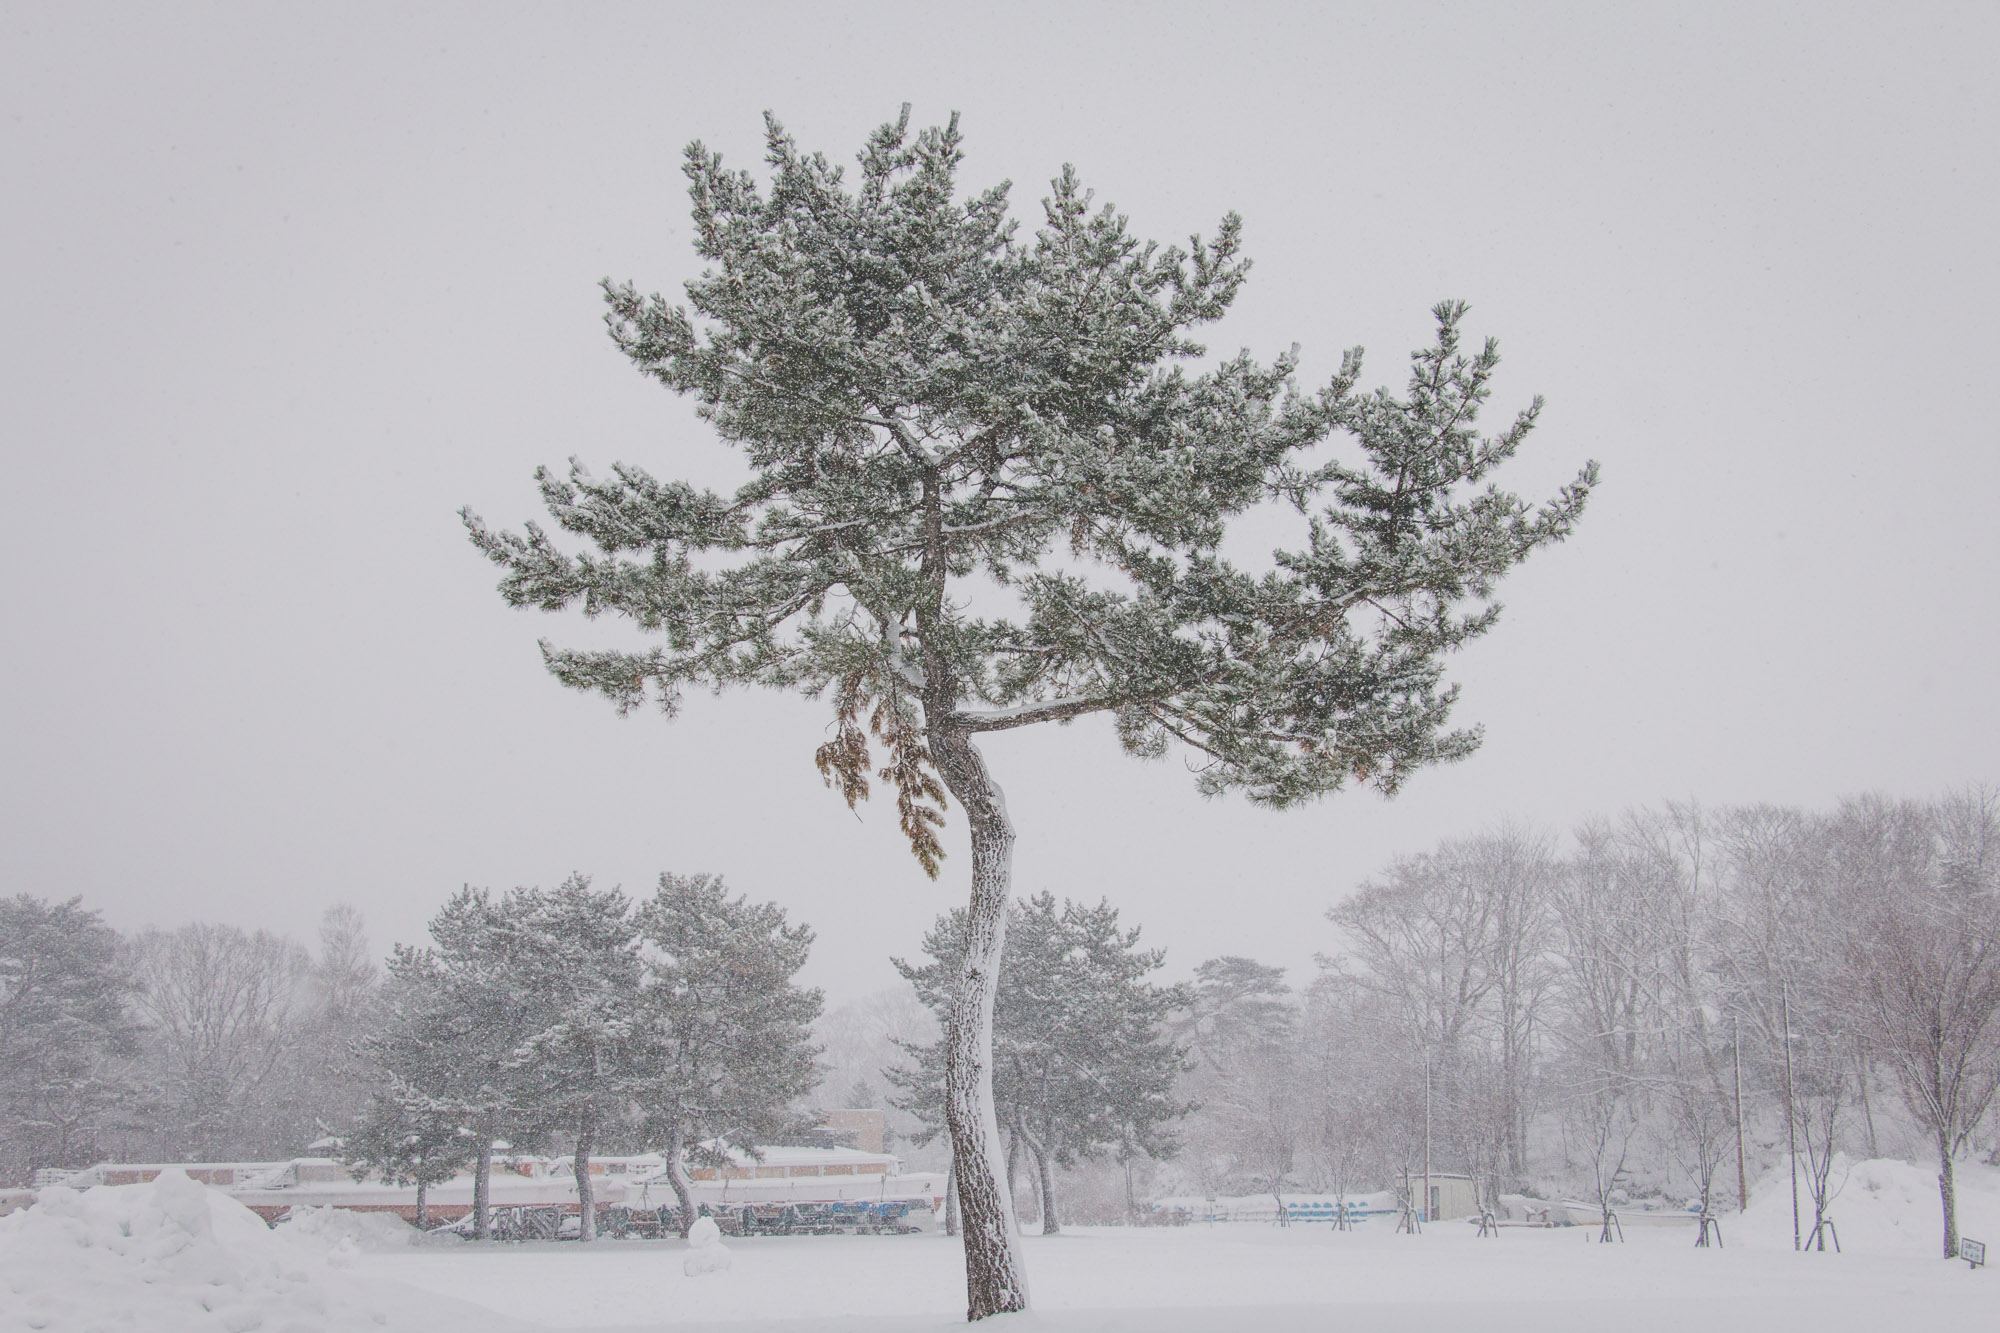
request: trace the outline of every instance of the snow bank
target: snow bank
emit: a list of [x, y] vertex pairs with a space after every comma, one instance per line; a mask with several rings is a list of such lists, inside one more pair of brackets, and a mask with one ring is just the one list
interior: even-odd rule
[[419, 1245], [458, 1245], [465, 1238], [446, 1231], [422, 1232], [394, 1214], [346, 1210], [327, 1206], [296, 1208], [275, 1228], [280, 1235], [316, 1243], [334, 1254], [391, 1252]]
[[157, 1333], [254, 1333], [373, 1333], [379, 1329], [492, 1330], [497, 1324], [491, 1313], [342, 1270], [336, 1256], [341, 1244], [358, 1257], [360, 1244], [351, 1234], [334, 1240], [276, 1233], [246, 1207], [174, 1169], [148, 1183], [77, 1190], [56, 1186], [39, 1191], [34, 1207], [0, 1219], [0, 1331], [126, 1329]]
[[[1939, 1257], [1942, 1251], [1942, 1215], [1936, 1166], [1889, 1159], [1872, 1159], [1854, 1162], [1838, 1156], [1828, 1184], [1832, 1196], [1827, 1212], [1834, 1223], [1843, 1252]], [[1789, 1249], [1793, 1243], [1789, 1165], [1782, 1159], [1753, 1186], [1749, 1206], [1738, 1219], [1724, 1221], [1726, 1242]], [[1955, 1173], [1960, 1235], [2000, 1243], [2000, 1170], [1972, 1161], [1959, 1161]], [[1810, 1236], [1813, 1204], [1801, 1161], [1799, 1195], [1801, 1237]]]

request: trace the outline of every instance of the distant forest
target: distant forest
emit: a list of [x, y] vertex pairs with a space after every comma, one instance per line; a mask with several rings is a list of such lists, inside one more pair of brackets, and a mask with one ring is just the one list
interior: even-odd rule
[[[1471, 1174], [1485, 1198], [1516, 1192], [1732, 1208], [1745, 1179], [1797, 1152], [1808, 1220], [1838, 1196], [1842, 1156], [1899, 1156], [1949, 1165], [1971, 1153], [2000, 1154], [1992, 1107], [2000, 1064], [2000, 802], [1974, 789], [1923, 802], [1861, 797], [1829, 810], [1672, 804], [1584, 822], [1566, 837], [1508, 824], [1398, 859], [1351, 892], [1287, 888], [1332, 897], [1318, 974], [1295, 981], [1253, 958], [1209, 958], [1175, 985], [1163, 950], [1147, 949], [1102, 894], [1031, 901], [1009, 968], [1038, 967], [1034, 1003], [1001, 1004], [996, 1041], [1049, 1043], [1114, 1009], [1134, 1028], [1125, 1042], [1070, 1049], [1079, 1069], [1118, 1059], [1123, 1099], [1091, 1101], [1048, 1080], [999, 1094], [1003, 1127], [1027, 1166], [1016, 1186], [1026, 1216], [1060, 1192], [1077, 1220], [1118, 1220], [1154, 1197], [1390, 1188], [1423, 1163], [1427, 1119], [1431, 1168]], [[9, 1184], [98, 1160], [271, 1160], [354, 1134], [399, 1078], [387, 1039], [419, 950], [401, 949], [385, 970], [351, 907], [329, 908], [314, 946], [211, 922], [121, 936], [82, 903], [23, 895], [0, 901], [0, 1175]], [[936, 1032], [920, 994], [949, 947], [949, 917], [932, 934], [933, 957], [900, 964], [914, 983], [821, 1014], [813, 991], [785, 1010], [803, 1065], [764, 1078], [788, 1100], [758, 1122], [766, 1136], [812, 1125], [814, 1109], [870, 1101], [891, 1106], [905, 1153], [942, 1161], [922, 1071]], [[661, 1090], [628, 1083], [595, 1112], [597, 1151], [650, 1146]], [[788, 940], [766, 989], [786, 988], [811, 934], [774, 916], [761, 927], [766, 942]], [[532, 1079], [560, 1054], [530, 1042], [494, 1059]], [[577, 1133], [559, 1117], [543, 1116], [539, 1135], [550, 1150], [573, 1150]], [[1109, 1063], [1076, 1086], [1109, 1087]], [[575, 1096], [543, 1077], [541, 1097]]]

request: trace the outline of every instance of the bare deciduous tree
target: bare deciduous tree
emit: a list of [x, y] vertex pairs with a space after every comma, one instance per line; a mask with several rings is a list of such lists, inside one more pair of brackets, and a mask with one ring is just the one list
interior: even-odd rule
[[311, 957], [296, 942], [264, 932], [247, 933], [232, 926], [196, 922], [172, 931], [147, 930], [133, 943], [134, 973], [140, 985], [137, 1007], [148, 1029], [144, 1039], [158, 1100], [151, 1120], [156, 1148], [163, 1156], [193, 1160], [270, 1155], [297, 1150], [315, 1129], [309, 1106], [299, 1105], [291, 1058], [310, 1010]]
[[1841, 875], [1852, 896], [1854, 928], [1848, 938], [1851, 969], [1871, 1021], [1873, 1050], [1894, 1071], [1909, 1111], [1930, 1135], [1938, 1158], [1944, 1257], [1955, 1257], [1959, 1240], [1953, 1164], [1994, 1095], [2000, 1076], [2000, 828], [2000, 809], [1992, 792], [1981, 789], [1956, 795], [1927, 806], [1870, 799], [1846, 803], [1835, 818], [1833, 836]]

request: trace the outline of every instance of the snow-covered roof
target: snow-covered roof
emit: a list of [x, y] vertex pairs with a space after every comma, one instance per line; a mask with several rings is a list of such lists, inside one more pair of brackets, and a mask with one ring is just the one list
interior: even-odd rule
[[[760, 1148], [756, 1157], [739, 1148], [729, 1147], [721, 1149], [730, 1161], [739, 1165], [792, 1166], [886, 1164], [893, 1168], [899, 1159], [890, 1154], [869, 1152], [847, 1147], [813, 1147], [769, 1146]], [[715, 1151], [721, 1146], [712, 1143], [703, 1145], [706, 1150]]]

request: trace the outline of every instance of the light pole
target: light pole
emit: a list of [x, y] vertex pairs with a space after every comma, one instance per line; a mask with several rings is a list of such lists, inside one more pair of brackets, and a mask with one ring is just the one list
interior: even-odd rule
[[1747, 1179], [1745, 1159], [1743, 1102], [1740, 1038], [1740, 1013], [1733, 1015], [1733, 1053], [1735, 1080], [1735, 1119], [1737, 1162], [1739, 1185], [1739, 1212], [1747, 1210]]
[[1425, 1221], [1436, 1221], [1431, 1213], [1431, 1059], [1428, 1050], [1425, 1055], [1424, 1140], [1423, 1193], [1421, 1207], [1421, 1215]]
[[1792, 1058], [1790, 1048], [1791, 1028], [1789, 1016], [1788, 984], [1781, 983], [1781, 996], [1785, 1077], [1785, 1096], [1790, 1164], [1791, 1194], [1795, 1252], [1802, 1248], [1800, 1233], [1798, 1186], [1796, 1166], [1796, 1120], [1794, 1102]]

